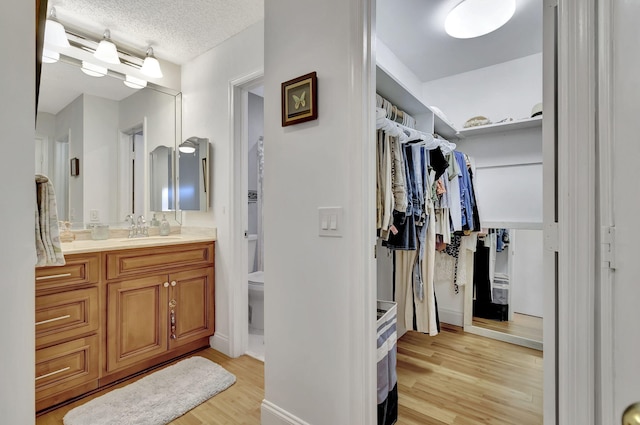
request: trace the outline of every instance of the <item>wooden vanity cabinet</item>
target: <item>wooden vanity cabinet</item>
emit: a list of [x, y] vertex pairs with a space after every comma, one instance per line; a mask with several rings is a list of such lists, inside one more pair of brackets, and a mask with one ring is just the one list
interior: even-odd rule
[[36, 412], [86, 393], [192, 351], [209, 345], [209, 338], [214, 332], [214, 242], [194, 243], [108, 251], [100, 253], [65, 255], [66, 265], [61, 267], [36, 268]]
[[99, 384], [100, 365], [99, 361], [101, 348], [100, 343], [100, 255], [96, 253], [72, 255], [66, 256], [66, 266], [36, 268], [35, 329], [36, 360], [35, 371], [36, 410], [43, 409], [97, 388]]
[[[106, 288], [107, 309], [106, 330], [106, 374], [121, 372], [129, 373], [149, 367], [154, 358], [175, 352], [178, 356], [183, 348], [189, 351], [208, 343], [208, 339], [214, 332], [214, 296], [213, 243], [196, 244], [117, 251], [106, 253], [105, 260], [107, 273]], [[150, 269], [154, 275], [149, 276]]]

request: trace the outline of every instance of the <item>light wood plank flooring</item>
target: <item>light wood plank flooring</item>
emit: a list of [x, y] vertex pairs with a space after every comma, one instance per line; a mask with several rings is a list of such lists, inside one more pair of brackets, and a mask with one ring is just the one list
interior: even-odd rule
[[[205, 349], [195, 354], [214, 361], [236, 376], [236, 383], [226, 390], [173, 421], [171, 425], [220, 425], [224, 424], [255, 425], [260, 425], [260, 405], [264, 396], [264, 367], [262, 362], [246, 355], [233, 359], [226, 356], [212, 349]], [[126, 385], [142, 377], [138, 376], [118, 385], [102, 391], [71, 404], [60, 408], [36, 418], [36, 425], [63, 425], [63, 417], [69, 410], [105, 393], [115, 388]]]
[[[542, 425], [542, 352], [462, 332], [460, 328], [443, 325], [440, 335], [433, 337], [413, 332], [407, 333], [398, 343], [399, 414], [398, 425], [474, 425], [481, 424], [504, 425]], [[264, 396], [264, 368], [261, 362], [247, 356], [231, 359], [211, 349], [207, 349], [197, 353], [214, 361], [236, 375], [238, 381], [233, 386], [174, 421], [173, 425], [231, 424], [260, 425], [260, 404]], [[88, 398], [58, 409], [37, 418], [37, 425], [59, 425], [68, 410], [87, 401]]]
[[518, 336], [536, 341], [543, 341], [543, 318], [517, 313], [513, 313], [513, 321], [500, 321], [474, 317], [473, 320], [473, 325], [488, 329], [494, 330], [500, 332]]

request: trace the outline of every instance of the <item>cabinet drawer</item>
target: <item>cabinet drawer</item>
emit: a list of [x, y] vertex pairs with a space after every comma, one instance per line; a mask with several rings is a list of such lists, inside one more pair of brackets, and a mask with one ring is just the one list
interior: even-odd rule
[[35, 272], [36, 276], [36, 290], [41, 290], [57, 288], [63, 288], [77, 285], [97, 283], [99, 281], [100, 267], [99, 254], [78, 254], [65, 257], [66, 264], [63, 266], [36, 268]]
[[97, 331], [99, 327], [99, 294], [97, 286], [84, 289], [68, 291], [49, 295], [36, 296], [36, 347], [39, 347]]
[[98, 379], [99, 375], [99, 344], [98, 335], [86, 337], [42, 349], [36, 351], [35, 383], [37, 400], [49, 397], [55, 394], [86, 383]]
[[117, 251], [106, 254], [106, 261], [107, 279], [115, 279], [152, 272], [152, 273], [179, 268], [213, 265], [214, 257], [213, 243], [200, 243], [196, 244], [189, 244], [148, 248], [141, 248], [130, 250]]

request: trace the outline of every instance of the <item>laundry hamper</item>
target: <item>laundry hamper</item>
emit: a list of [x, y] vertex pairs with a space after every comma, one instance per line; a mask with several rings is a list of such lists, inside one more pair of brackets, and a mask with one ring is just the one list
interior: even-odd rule
[[396, 364], [397, 336], [397, 307], [395, 302], [383, 301], [377, 301], [377, 402], [378, 404], [377, 425], [391, 425], [396, 423], [398, 414], [398, 398]]

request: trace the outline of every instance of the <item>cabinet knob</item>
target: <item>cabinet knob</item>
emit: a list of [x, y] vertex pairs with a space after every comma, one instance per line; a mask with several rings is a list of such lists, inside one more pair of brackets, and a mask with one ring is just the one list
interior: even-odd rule
[[166, 288], [169, 287], [169, 282], [164, 282], [163, 286]]
[[171, 284], [172, 287], [175, 287], [177, 283], [176, 281], [172, 281]]

